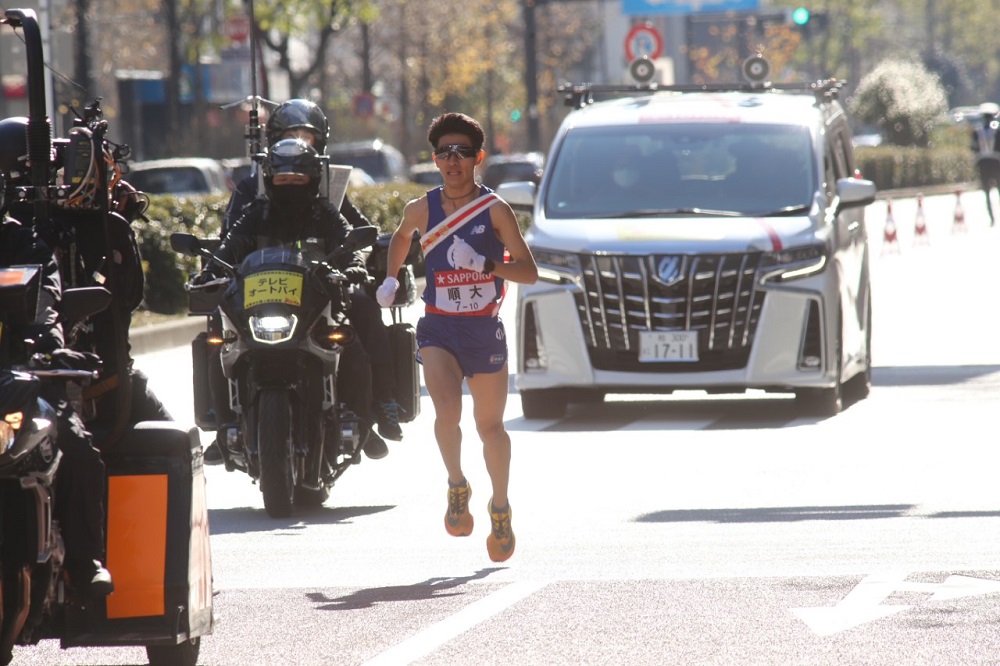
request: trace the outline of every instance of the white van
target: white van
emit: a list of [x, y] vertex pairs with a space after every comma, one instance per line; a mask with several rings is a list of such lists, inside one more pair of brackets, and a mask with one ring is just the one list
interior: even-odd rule
[[516, 208], [532, 211], [532, 224], [526, 236], [539, 268], [539, 282], [518, 288], [516, 382], [526, 418], [560, 418], [569, 402], [600, 400], [608, 393], [645, 394], [696, 388], [711, 393], [740, 393], [750, 389], [793, 393], [804, 411], [828, 416], [841, 410], [846, 386], [857, 399], [868, 395], [871, 373], [871, 292], [865, 206], [875, 199], [875, 184], [856, 177], [850, 123], [837, 97], [839, 83], [799, 84], [756, 83], [708, 86], [573, 86], [563, 90], [576, 109], [566, 117], [552, 144], [540, 185], [525, 182], [500, 185], [499, 194]]

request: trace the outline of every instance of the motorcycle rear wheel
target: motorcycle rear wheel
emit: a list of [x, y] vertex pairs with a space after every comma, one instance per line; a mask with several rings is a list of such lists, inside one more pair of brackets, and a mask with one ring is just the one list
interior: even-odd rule
[[265, 509], [269, 516], [276, 518], [289, 517], [292, 512], [295, 481], [293, 475], [290, 404], [286, 392], [278, 390], [263, 390], [260, 396], [258, 405], [257, 426], [260, 463], [260, 483]]
[[200, 648], [200, 637], [194, 637], [175, 645], [146, 645], [147, 658], [151, 666], [196, 666]]

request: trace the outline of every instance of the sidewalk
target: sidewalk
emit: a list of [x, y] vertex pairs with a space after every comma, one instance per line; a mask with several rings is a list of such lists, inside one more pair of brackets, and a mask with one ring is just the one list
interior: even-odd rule
[[131, 346], [131, 353], [132, 357], [176, 347], [188, 346], [198, 333], [206, 329], [206, 318], [202, 316], [194, 316], [158, 324], [152, 324], [130, 329], [129, 341]]

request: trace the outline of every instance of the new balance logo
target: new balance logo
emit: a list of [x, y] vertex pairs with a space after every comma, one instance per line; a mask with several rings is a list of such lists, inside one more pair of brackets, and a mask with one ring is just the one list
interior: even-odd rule
[[481, 224], [476, 226], [472, 229], [471, 234], [475, 235], [479, 235], [485, 233], [485, 224]]

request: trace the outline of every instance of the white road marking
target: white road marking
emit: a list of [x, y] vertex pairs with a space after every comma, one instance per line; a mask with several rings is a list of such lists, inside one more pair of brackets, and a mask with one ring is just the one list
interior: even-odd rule
[[438, 647], [548, 585], [548, 581], [521, 581], [509, 585], [471, 604], [448, 618], [429, 627], [366, 662], [362, 666], [397, 666], [411, 663], [429, 654]]
[[932, 593], [929, 601], [943, 601], [977, 595], [1000, 592], [1000, 581], [981, 579], [951, 574], [943, 583], [911, 582], [905, 580], [907, 573], [885, 573], [866, 576], [844, 599], [831, 607], [796, 608], [790, 610], [811, 628], [819, 636], [829, 636], [877, 619], [910, 609], [913, 605], [882, 605], [882, 601], [897, 591]]

